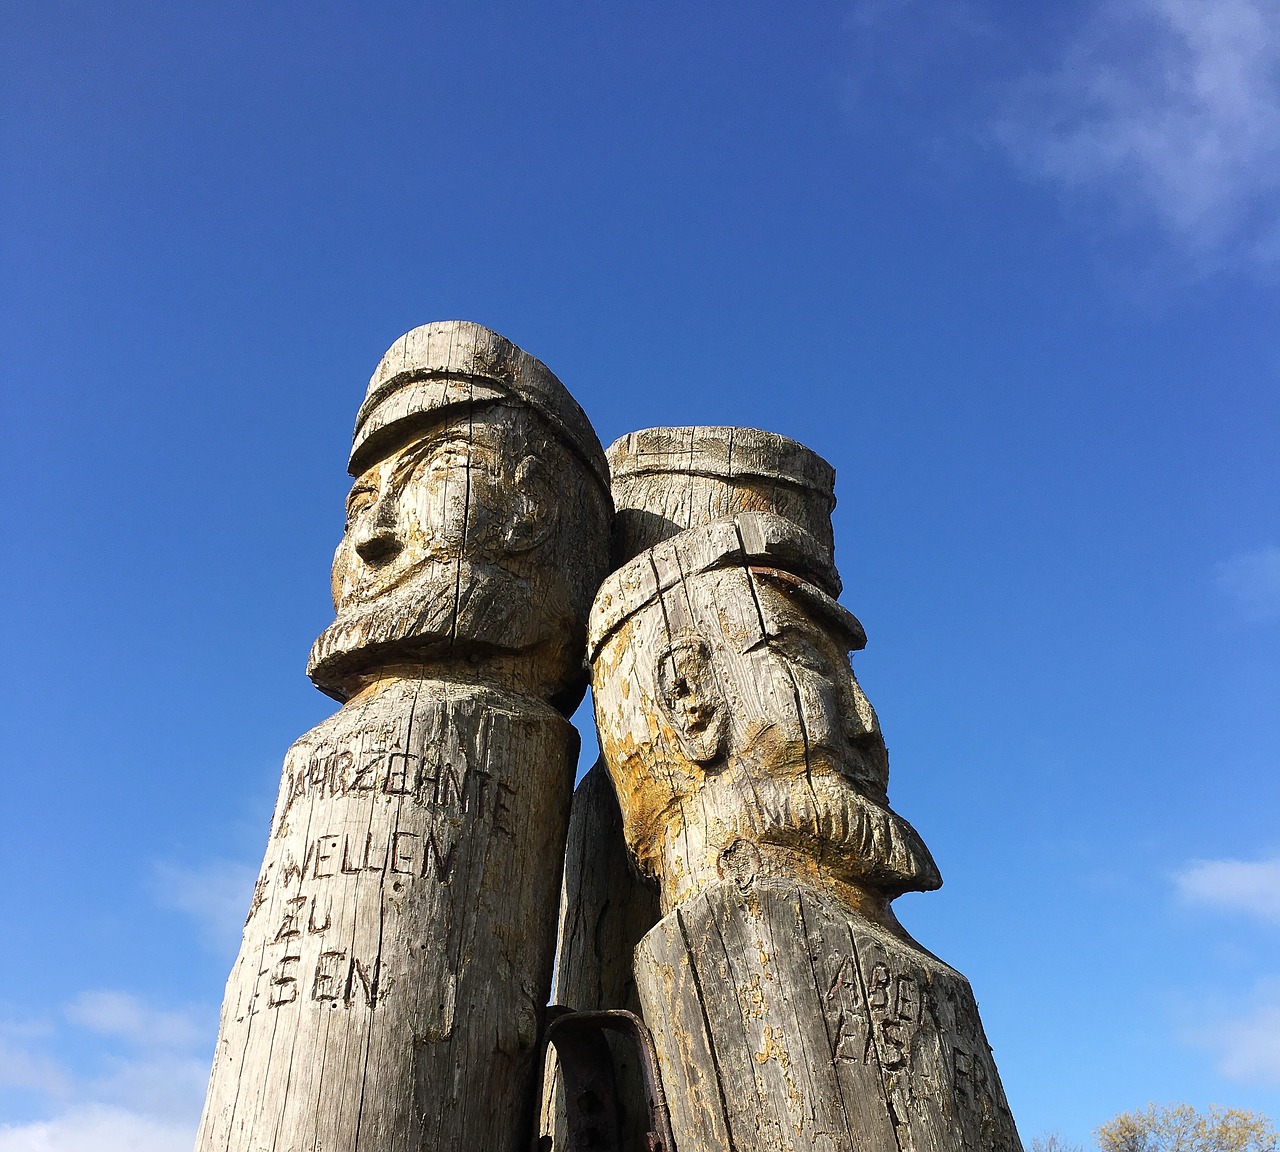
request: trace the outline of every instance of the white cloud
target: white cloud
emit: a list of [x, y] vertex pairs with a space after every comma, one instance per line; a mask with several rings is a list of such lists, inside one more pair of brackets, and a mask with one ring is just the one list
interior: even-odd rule
[[112, 1106], [122, 1106], [158, 1120], [177, 1122], [189, 1121], [198, 1115], [203, 1102], [211, 1063], [207, 1058], [164, 1055], [137, 1059], [118, 1060], [107, 1074], [84, 1083], [80, 1094], [84, 1099]]
[[1280, 547], [1272, 547], [1238, 554], [1216, 566], [1216, 580], [1219, 588], [1234, 600], [1245, 616], [1250, 620], [1261, 621], [1280, 619]]
[[257, 872], [243, 863], [228, 861], [215, 861], [194, 867], [162, 863], [155, 865], [153, 882], [154, 896], [161, 906], [186, 913], [196, 921], [209, 944], [221, 951], [234, 951], [240, 940]]
[[75, 1110], [57, 1119], [26, 1124], [0, 1126], [0, 1152], [189, 1152], [194, 1141], [195, 1124], [159, 1120], [117, 1108], [95, 1106]]
[[212, 1019], [204, 1025], [189, 1012], [155, 1009], [138, 997], [122, 991], [106, 990], [83, 993], [66, 1008], [65, 1015], [72, 1023], [109, 1041], [123, 1042], [129, 1054], [109, 1053], [104, 1060], [105, 1072], [78, 1082], [74, 1093], [79, 1100], [110, 1106], [122, 1106], [165, 1121], [186, 1119], [197, 1114], [202, 1102], [210, 1063], [203, 1050], [212, 1046]]
[[[84, 992], [64, 1008], [61, 1027], [52, 1020], [0, 1025], [0, 1085], [29, 1095], [31, 1112], [57, 1110], [51, 1118], [24, 1124], [0, 1126], [0, 1152], [164, 1152], [176, 1148], [190, 1149], [208, 1075], [208, 1049], [213, 1045], [212, 1018], [204, 1023], [192, 1013], [154, 1008], [133, 994], [114, 990]], [[62, 1060], [44, 1050], [56, 1045], [62, 1047]]]
[[1186, 902], [1250, 915], [1280, 924], [1280, 857], [1260, 861], [1214, 860], [1193, 861], [1174, 875], [1174, 881], [1180, 897]]
[[1280, 1003], [1262, 1006], [1254, 1016], [1230, 1020], [1220, 1024], [1210, 1038], [1216, 1040], [1220, 1055], [1219, 1070], [1224, 1077], [1236, 1081], [1280, 1087]]
[[55, 1061], [46, 1056], [28, 1049], [10, 1044], [0, 1038], [0, 1086], [12, 1088], [31, 1090], [47, 1095], [63, 1095], [70, 1089], [70, 1079], [63, 1068]]
[[204, 1040], [206, 1030], [185, 1013], [152, 1009], [136, 996], [120, 991], [92, 991], [81, 994], [65, 1010], [69, 1020], [100, 1035], [119, 1037], [144, 1048], [187, 1048]]
[[1216, 1053], [1219, 1074], [1232, 1081], [1280, 1089], [1280, 980], [1272, 979], [1260, 983], [1252, 996], [1253, 1003], [1247, 1013], [1224, 1018], [1204, 1029], [1191, 1038], [1195, 1044]]
[[999, 134], [1023, 165], [1036, 174], [1078, 189], [1102, 190], [1127, 209], [1153, 215], [1166, 231], [1203, 257], [1244, 251], [1261, 262], [1280, 256], [1280, 0], [1113, 0], [1099, 5], [1050, 73], [1029, 78], [1019, 85]]

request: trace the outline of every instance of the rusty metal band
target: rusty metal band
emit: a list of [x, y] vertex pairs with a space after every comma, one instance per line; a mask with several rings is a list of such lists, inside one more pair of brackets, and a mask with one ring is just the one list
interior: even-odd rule
[[568, 1135], [568, 1148], [554, 1148], [551, 1136], [543, 1136], [538, 1145], [539, 1152], [623, 1152], [618, 1091], [612, 1055], [605, 1033], [611, 1031], [628, 1038], [638, 1053], [647, 1118], [644, 1152], [676, 1152], [652, 1036], [640, 1018], [628, 1011], [577, 1012], [558, 1006], [549, 1007], [544, 1038], [544, 1068], [547, 1050], [554, 1046], [558, 1058], [566, 1106]]

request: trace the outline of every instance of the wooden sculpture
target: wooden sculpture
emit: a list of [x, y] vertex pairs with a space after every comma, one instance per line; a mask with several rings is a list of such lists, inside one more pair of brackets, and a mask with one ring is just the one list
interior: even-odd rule
[[[764, 510], [783, 513], [823, 537], [828, 553], [831, 549], [830, 513], [834, 505], [834, 470], [811, 450], [780, 435], [746, 428], [668, 427], [643, 430], [620, 438], [607, 451], [615, 509], [613, 556], [615, 564], [622, 564], [683, 530], [743, 511]], [[554, 1002], [581, 1011], [619, 1009], [640, 1012], [633, 966], [635, 947], [660, 917], [656, 881], [641, 876], [628, 861], [621, 816], [603, 758], [588, 771], [574, 793], [566, 858]], [[641, 1109], [633, 1054], [614, 1042], [624, 1113], [622, 1135], [636, 1146]], [[558, 1150], [567, 1146], [567, 1125], [553, 1053], [544, 1090], [541, 1130]]]
[[[605, 580], [592, 609], [589, 647], [597, 723], [604, 757], [617, 792], [626, 843], [639, 870], [660, 884], [662, 918], [635, 950], [635, 980], [645, 1020], [653, 1031], [679, 1152], [845, 1152], [1020, 1152], [1019, 1143], [967, 980], [912, 941], [889, 907], [899, 893], [939, 887], [939, 873], [918, 834], [887, 804], [888, 756], [875, 713], [850, 669], [847, 653], [866, 641], [860, 624], [840, 604], [821, 469], [796, 444], [756, 432], [672, 428], [634, 435], [629, 443], [655, 448], [622, 486], [615, 462], [614, 485], [623, 523], [646, 533], [646, 547]], [[719, 469], [696, 465], [704, 440], [725, 457]], [[750, 464], [752, 458], [791, 461], [782, 469]]]
[[418, 328], [395, 342], [375, 371], [355, 429], [347, 526], [332, 567], [336, 619], [312, 648], [308, 674], [343, 707], [290, 748], [239, 955], [227, 985], [215, 1060], [197, 1146], [199, 1152], [339, 1152], [438, 1149], [525, 1150], [532, 1131], [536, 1042], [551, 977], [561, 865], [578, 736], [566, 719], [585, 691], [583, 656], [587, 610], [607, 566], [611, 509], [604, 455], [586, 417], [546, 365], [474, 323], [448, 322]]

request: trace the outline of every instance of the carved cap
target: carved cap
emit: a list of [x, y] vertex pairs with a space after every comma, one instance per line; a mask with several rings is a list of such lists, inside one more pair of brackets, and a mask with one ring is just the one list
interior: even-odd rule
[[654, 427], [633, 432], [615, 441], [606, 452], [611, 474], [615, 506], [619, 514], [615, 542], [615, 560], [623, 562], [680, 531], [741, 512], [774, 512], [795, 522], [824, 547], [829, 560], [834, 552], [831, 516], [835, 503], [833, 466], [809, 448], [782, 435], [754, 428], [711, 426]]
[[471, 403], [513, 402], [534, 410], [579, 458], [608, 492], [609, 474], [602, 447], [583, 410], [547, 366], [495, 332], [469, 321], [439, 321], [420, 326], [400, 337], [388, 350], [373, 373], [356, 421], [348, 472], [356, 477], [378, 460], [409, 422], [421, 421], [425, 414]]
[[588, 660], [594, 662], [603, 645], [629, 618], [666, 593], [679, 588], [689, 577], [719, 568], [748, 567], [758, 577], [769, 580], [800, 600], [808, 611], [825, 622], [850, 650], [862, 649], [867, 641], [861, 623], [833, 598], [841, 591], [838, 576], [826, 553], [812, 536], [790, 521], [773, 513], [743, 513], [684, 531], [637, 556], [607, 577], [600, 587], [589, 617]]
[[779, 434], [752, 428], [721, 426], [648, 427], [615, 440], [606, 453], [612, 475], [617, 478], [652, 472], [679, 471], [728, 479], [744, 477], [770, 478], [815, 491], [829, 511], [834, 507], [834, 468], [810, 448]]

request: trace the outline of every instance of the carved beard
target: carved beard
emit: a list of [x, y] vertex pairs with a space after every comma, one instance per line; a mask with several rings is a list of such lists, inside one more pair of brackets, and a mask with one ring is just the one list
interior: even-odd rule
[[[660, 880], [664, 841], [669, 854], [673, 831], [683, 838], [698, 824], [702, 830], [692, 838], [715, 858], [738, 841], [780, 847], [808, 858], [844, 881], [891, 898], [908, 891], [930, 891], [941, 887], [942, 878], [929, 850], [913, 827], [885, 804], [861, 794], [846, 775], [834, 770], [811, 775], [754, 775], [745, 788], [740, 773], [731, 770], [703, 782], [702, 790], [674, 800], [660, 811], [644, 814], [642, 823], [629, 825], [628, 843], [644, 874]], [[682, 854], [691, 850], [687, 840], [683, 840]]]
[[563, 582], [557, 580], [551, 588], [535, 587], [534, 582], [492, 563], [465, 559], [427, 562], [407, 579], [372, 602], [346, 606], [313, 644], [306, 671], [318, 688], [343, 702], [354, 693], [356, 678], [376, 667], [403, 660], [428, 659], [461, 648], [480, 653], [512, 653], [529, 650], [554, 638], [557, 621], [570, 619]]
[[769, 777], [755, 780], [742, 800], [744, 831], [751, 839], [804, 853], [845, 880], [893, 897], [908, 891], [930, 891], [941, 887], [941, 876], [928, 848], [912, 826], [888, 807], [858, 792], [843, 774], [835, 773], [793, 777]]

